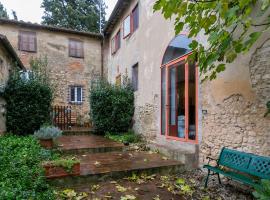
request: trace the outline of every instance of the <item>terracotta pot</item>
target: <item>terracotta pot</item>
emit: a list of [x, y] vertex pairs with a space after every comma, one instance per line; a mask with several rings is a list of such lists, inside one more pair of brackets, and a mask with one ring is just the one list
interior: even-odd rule
[[45, 170], [45, 174], [46, 178], [51, 179], [55, 178], [59, 178], [69, 176], [79, 176], [80, 174], [80, 163], [78, 163], [73, 165], [71, 172], [67, 172], [63, 167], [57, 167], [49, 164], [43, 165], [43, 166]]
[[53, 139], [39, 139], [39, 142], [41, 146], [47, 149], [52, 149], [53, 147]]

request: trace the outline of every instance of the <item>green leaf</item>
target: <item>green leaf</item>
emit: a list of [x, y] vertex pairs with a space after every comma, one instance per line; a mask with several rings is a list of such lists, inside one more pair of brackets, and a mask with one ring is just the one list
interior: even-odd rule
[[216, 71], [219, 73], [225, 71], [226, 67], [225, 68], [225, 64], [220, 64], [216, 67]]

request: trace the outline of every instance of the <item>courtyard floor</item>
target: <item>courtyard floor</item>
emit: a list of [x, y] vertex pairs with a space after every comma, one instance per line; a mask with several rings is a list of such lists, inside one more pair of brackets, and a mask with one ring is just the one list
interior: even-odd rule
[[79, 199], [100, 200], [144, 200], [251, 200], [253, 199], [250, 188], [240, 185], [235, 182], [224, 179], [222, 185], [218, 184], [217, 180], [213, 180], [209, 182], [209, 187], [204, 190], [203, 181], [205, 174], [200, 169], [179, 174], [162, 176], [153, 174], [154, 175], [139, 174], [141, 175], [133, 174], [132, 176], [121, 179], [105, 179], [107, 180], [93, 183], [78, 185], [76, 187], [59, 189], [58, 194], [59, 199], [71, 199], [72, 196]]

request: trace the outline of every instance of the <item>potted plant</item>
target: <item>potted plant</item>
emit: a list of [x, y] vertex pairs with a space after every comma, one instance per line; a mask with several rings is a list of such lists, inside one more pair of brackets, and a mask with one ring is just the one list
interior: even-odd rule
[[80, 175], [80, 160], [76, 159], [78, 158], [72, 157], [74, 158], [61, 158], [51, 161], [45, 161], [43, 164], [43, 166], [45, 170], [45, 176], [50, 179], [55, 178], [70, 176], [76, 176]]
[[52, 126], [44, 126], [39, 129], [39, 130], [34, 133], [34, 136], [38, 139], [39, 139], [40, 144], [42, 147], [50, 149], [53, 148], [54, 140], [55, 139], [61, 136], [62, 136], [62, 131], [56, 127]]

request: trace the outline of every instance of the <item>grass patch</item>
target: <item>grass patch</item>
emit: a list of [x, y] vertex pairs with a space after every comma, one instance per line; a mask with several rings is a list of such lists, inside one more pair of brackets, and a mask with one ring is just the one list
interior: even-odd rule
[[105, 137], [114, 141], [120, 142], [123, 143], [137, 143], [141, 141], [141, 139], [140, 135], [135, 134], [134, 131], [130, 130], [128, 132], [124, 133], [115, 133], [107, 132], [105, 135]]

